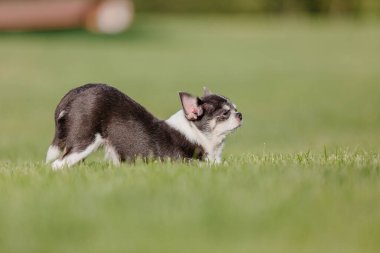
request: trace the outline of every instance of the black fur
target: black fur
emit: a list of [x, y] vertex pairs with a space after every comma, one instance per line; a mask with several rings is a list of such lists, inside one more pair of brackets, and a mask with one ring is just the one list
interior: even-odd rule
[[58, 146], [61, 151], [64, 151], [63, 158], [69, 154], [82, 151], [94, 141], [95, 134], [99, 133], [115, 150], [122, 161], [129, 161], [133, 160], [137, 157], [147, 158], [152, 156], [158, 158], [191, 159], [193, 158], [202, 159], [205, 157], [205, 153], [201, 146], [192, 143], [186, 139], [184, 135], [171, 127], [164, 121], [157, 119], [143, 107], [132, 99], [115, 88], [102, 84], [88, 84], [69, 91], [62, 99], [56, 108], [55, 115], [56, 130], [54, 139], [52, 145]]

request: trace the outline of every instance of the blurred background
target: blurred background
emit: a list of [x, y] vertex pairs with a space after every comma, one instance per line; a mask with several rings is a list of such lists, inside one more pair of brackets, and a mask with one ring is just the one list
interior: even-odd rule
[[375, 0], [237, 0], [233, 1], [227, 0], [196, 0], [192, 1], [180, 0], [151, 0], [140, 0], [135, 2], [138, 8], [144, 11], [159, 11], [182, 12], [204, 12], [208, 13], [212, 12], [235, 13], [266, 14], [293, 14], [295, 13], [309, 15], [307, 14], [340, 15], [358, 15], [379, 14], [379, 2]]
[[89, 0], [0, 0], [0, 160], [43, 160], [54, 131], [53, 112], [61, 97], [70, 89], [89, 82], [108, 83], [122, 90], [160, 118], [166, 119], [180, 108], [177, 91], [187, 91], [200, 96], [203, 86], [231, 98], [244, 116], [244, 126], [229, 138], [225, 155], [264, 152], [286, 152], [334, 150], [338, 148], [361, 149], [379, 152], [380, 106], [379, 98], [380, 90], [380, 2], [376, 0], [183, 0], [138, 0], [134, 1], [112, 0], [95, 1]]

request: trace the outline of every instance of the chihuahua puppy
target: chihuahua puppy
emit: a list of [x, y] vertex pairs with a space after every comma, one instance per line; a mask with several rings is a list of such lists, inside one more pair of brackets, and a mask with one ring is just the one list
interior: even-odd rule
[[145, 159], [149, 158], [164, 159], [196, 159], [209, 161], [215, 163], [221, 163], [221, 154], [226, 136], [242, 125], [242, 114], [238, 112], [236, 106], [226, 97], [213, 94], [204, 87], [204, 95], [200, 98], [185, 92], [179, 92], [182, 109], [165, 121], [157, 119], [142, 106], [126, 95], [115, 88], [104, 84], [87, 84], [69, 91], [62, 99], [55, 110], [55, 135], [47, 154], [46, 162], [51, 163], [54, 170], [60, 169], [66, 166], [70, 167], [83, 160], [101, 146], [105, 146], [106, 159], [112, 161], [115, 166], [124, 161], [132, 161], [139, 157]]

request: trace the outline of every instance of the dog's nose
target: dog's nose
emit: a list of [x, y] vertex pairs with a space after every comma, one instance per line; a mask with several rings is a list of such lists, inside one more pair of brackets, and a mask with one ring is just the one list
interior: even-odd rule
[[235, 115], [238, 117], [241, 121], [243, 117], [241, 113], [240, 112]]

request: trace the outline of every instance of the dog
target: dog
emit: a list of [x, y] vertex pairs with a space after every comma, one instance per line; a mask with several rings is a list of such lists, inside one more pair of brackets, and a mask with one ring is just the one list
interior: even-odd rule
[[46, 163], [51, 163], [52, 169], [56, 170], [74, 165], [83, 160], [101, 146], [105, 146], [106, 159], [117, 165], [124, 161], [131, 162], [140, 157], [144, 159], [152, 158], [159, 159], [188, 160], [197, 159], [217, 163], [221, 163], [221, 155], [226, 136], [242, 125], [242, 114], [238, 112], [236, 106], [226, 97], [212, 93], [205, 87], [203, 97], [197, 97], [185, 92], [178, 93], [183, 108], [166, 120], [159, 120], [138, 103], [117, 89], [105, 84], [86, 84], [70, 91], [62, 98], [55, 110], [55, 135], [47, 153]]

